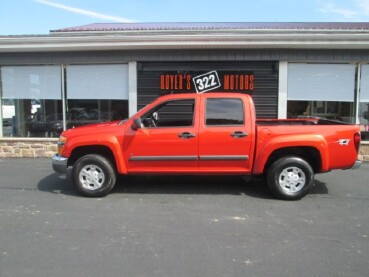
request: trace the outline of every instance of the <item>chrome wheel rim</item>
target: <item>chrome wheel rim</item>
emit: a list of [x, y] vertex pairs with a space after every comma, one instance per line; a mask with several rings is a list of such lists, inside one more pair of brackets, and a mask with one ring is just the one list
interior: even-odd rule
[[279, 183], [282, 189], [288, 193], [295, 193], [299, 191], [304, 187], [306, 182], [306, 178], [305, 174], [300, 168], [296, 167], [289, 167], [287, 168], [286, 168], [280, 173], [279, 178]]
[[99, 167], [95, 165], [85, 165], [80, 172], [79, 176], [80, 184], [81, 182], [83, 188], [87, 189], [92, 191], [101, 188], [105, 181], [105, 175], [102, 169]]

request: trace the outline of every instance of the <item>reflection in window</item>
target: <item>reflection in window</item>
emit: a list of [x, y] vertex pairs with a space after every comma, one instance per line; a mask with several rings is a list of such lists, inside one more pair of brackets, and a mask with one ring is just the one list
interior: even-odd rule
[[206, 125], [244, 125], [244, 116], [243, 105], [241, 99], [207, 99], [206, 104]]
[[66, 69], [67, 110], [66, 119], [66, 125], [67, 129], [93, 123], [115, 120], [119, 120], [128, 118], [128, 64], [114, 64], [112, 65], [68, 65]]
[[[56, 127], [53, 123], [56, 116], [62, 113], [61, 100], [54, 100], [22, 99], [2, 99], [3, 103], [3, 136], [14, 137], [40, 137], [57, 136], [62, 128], [62, 124]], [[11, 105], [6, 105], [9, 103], [14, 103]]]
[[59, 132], [54, 129], [54, 125], [50, 120], [62, 112], [61, 89], [61, 66], [6, 66], [1, 68], [2, 94], [3, 136], [13, 136], [24, 137], [31, 136], [36, 137], [53, 136]]
[[287, 106], [287, 117], [290, 118], [318, 117], [323, 118], [343, 121], [349, 123], [354, 123], [355, 120], [354, 115], [354, 108], [352, 102], [321, 101], [293, 101], [289, 100]]
[[67, 125], [67, 129], [84, 125], [109, 121], [115, 120], [119, 120], [128, 118], [128, 100], [93, 100], [75, 99], [73, 100], [67, 100], [68, 106], [66, 117]]
[[364, 63], [361, 67], [360, 91], [359, 96], [359, 102], [358, 119], [360, 124], [361, 130], [362, 139], [365, 140], [369, 140], [369, 65]]
[[[1, 66], [2, 99], [1, 97], [2, 131], [3, 136], [24, 137], [58, 137], [63, 130], [63, 113], [65, 109], [66, 127], [71, 128], [87, 124], [128, 118], [128, 103], [127, 65], [101, 65], [67, 66], [67, 70], [60, 66]], [[66, 106], [63, 110], [62, 97], [62, 73], [64, 73], [66, 88]]]
[[369, 102], [360, 102], [359, 107], [359, 122], [361, 130], [362, 138], [364, 140], [369, 140]]
[[195, 103], [195, 99], [187, 99], [185, 100], [180, 100], [170, 101], [166, 102], [151, 110], [142, 117], [142, 122], [145, 127], [172, 127], [193, 126], [194, 111]]

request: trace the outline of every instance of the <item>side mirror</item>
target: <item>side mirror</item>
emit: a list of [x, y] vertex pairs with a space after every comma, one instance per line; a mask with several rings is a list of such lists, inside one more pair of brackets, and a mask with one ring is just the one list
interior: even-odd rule
[[135, 118], [133, 121], [132, 125], [131, 126], [132, 130], [136, 131], [137, 130], [141, 128], [142, 127], [142, 123], [141, 118]]

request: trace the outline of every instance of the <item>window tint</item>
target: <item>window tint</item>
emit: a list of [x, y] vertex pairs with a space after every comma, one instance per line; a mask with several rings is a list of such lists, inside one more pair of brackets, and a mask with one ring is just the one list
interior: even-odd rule
[[143, 116], [142, 120], [145, 127], [166, 127], [189, 126], [193, 126], [193, 121], [195, 101], [194, 99], [182, 100], [169, 101], [155, 108]]
[[243, 105], [241, 99], [234, 99], [228, 98], [230, 99], [207, 99], [206, 106], [206, 125], [244, 125], [244, 116]]

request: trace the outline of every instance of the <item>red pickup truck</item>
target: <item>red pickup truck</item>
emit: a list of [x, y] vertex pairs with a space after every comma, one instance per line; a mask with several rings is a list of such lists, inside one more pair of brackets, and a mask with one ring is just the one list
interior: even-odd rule
[[307, 194], [314, 181], [314, 174], [337, 169], [359, 168], [361, 162], [357, 160], [360, 143], [359, 126], [321, 119], [271, 120], [256, 120], [254, 102], [249, 95], [234, 93], [206, 93], [204, 94], [179, 94], [162, 96], [127, 120], [92, 125], [71, 129], [63, 132], [58, 142], [58, 153], [53, 157], [52, 162], [55, 171], [65, 173], [69, 165], [73, 167], [71, 177], [76, 187], [83, 195], [99, 197], [107, 195], [115, 185], [117, 174], [188, 174], [264, 176], [271, 191], [278, 198], [290, 200], [300, 199]]

